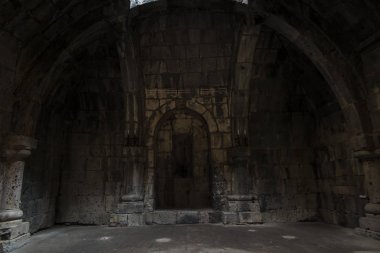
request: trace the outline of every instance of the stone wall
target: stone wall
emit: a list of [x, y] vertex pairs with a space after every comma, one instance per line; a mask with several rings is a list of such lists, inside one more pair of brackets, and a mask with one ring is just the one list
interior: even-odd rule
[[212, 174], [213, 191], [212, 196], [213, 207], [219, 210], [223, 208], [222, 195], [227, 194], [230, 188], [231, 179], [224, 179], [230, 175], [227, 158], [227, 150], [232, 146], [230, 119], [229, 120], [228, 94], [226, 89], [221, 88], [219, 89], [206, 89], [176, 90], [172, 89], [162, 90], [152, 89], [146, 91], [146, 102], [145, 107], [147, 134], [147, 151], [148, 155], [147, 170], [145, 182], [145, 197], [147, 209], [149, 210], [154, 208], [154, 176], [156, 172], [156, 159], [157, 145], [162, 145], [162, 143], [157, 143], [157, 139], [156, 132], [159, 126], [160, 121], [175, 110], [188, 110], [193, 113], [198, 114], [206, 123], [210, 138], [209, 149]]
[[223, 183], [224, 175], [228, 175], [227, 150], [231, 145], [231, 123], [229, 117], [228, 87], [230, 83], [230, 70], [232, 65], [234, 36], [234, 28], [237, 24], [236, 16], [223, 12], [214, 12], [203, 10], [179, 10], [145, 18], [136, 18], [134, 24], [140, 47], [140, 59], [142, 73], [146, 90], [145, 111], [147, 131], [148, 161], [147, 167], [148, 171], [146, 181], [146, 205], [149, 209], [154, 207], [154, 198], [153, 191], [155, 167], [155, 152], [153, 144], [155, 130], [158, 122], [165, 113], [176, 108], [186, 108], [198, 113], [206, 120], [210, 134], [210, 142], [212, 166], [214, 173], [214, 179], [213, 206], [221, 210], [221, 197], [230, 187]]
[[124, 158], [123, 147], [124, 139], [123, 135], [124, 115], [123, 93], [120, 86], [120, 72], [115, 47], [108, 47], [106, 43], [99, 47], [96, 42], [82, 55], [78, 56], [79, 68], [61, 80], [56, 95], [52, 98], [47, 110], [41, 114], [38, 126], [39, 147], [33, 154], [26, 167], [23, 191], [22, 202], [26, 220], [31, 222], [31, 231], [34, 232], [57, 223], [107, 224], [109, 220], [108, 214], [119, 197], [123, 178]]
[[11, 115], [14, 98], [13, 94], [15, 85], [16, 69], [17, 60], [18, 54], [18, 42], [13, 36], [6, 32], [0, 32], [0, 93], [0, 143], [3, 134], [10, 130], [9, 129], [11, 124]]
[[359, 218], [363, 213], [363, 207], [367, 199], [360, 199], [360, 195], [364, 195], [364, 174], [358, 162], [353, 156], [352, 148], [350, 145], [349, 136], [345, 120], [340, 110], [323, 116], [319, 122], [316, 133], [315, 162], [315, 169], [317, 176], [317, 183], [319, 191], [318, 201], [319, 213], [322, 219], [326, 222], [351, 227], [357, 227]]
[[380, 71], [380, 66], [379, 68], [380, 60], [380, 45], [376, 44], [372, 46], [362, 52], [361, 57], [363, 64], [364, 75], [366, 79], [367, 88], [368, 92], [368, 100], [367, 102], [369, 106], [371, 112], [374, 128], [374, 132], [377, 133], [380, 131]]
[[50, 120], [40, 122], [38, 127], [39, 131], [38, 135], [39, 137], [38, 148], [28, 160], [25, 167], [23, 186], [22, 191], [21, 208], [24, 212], [24, 219], [30, 223], [30, 231], [33, 232], [43, 228], [49, 227], [55, 224], [56, 204], [56, 200], [59, 188], [60, 180], [60, 172], [64, 159], [64, 151], [66, 147], [65, 134], [66, 127], [61, 115], [54, 111], [48, 113]]
[[[245, 195], [243, 200], [259, 208], [264, 222], [314, 220], [321, 217], [324, 221], [347, 226], [356, 226], [363, 205], [358, 197], [363, 190], [362, 174], [352, 155], [347, 124], [332, 92], [316, 69], [285, 42], [283, 38], [267, 28], [253, 29], [246, 24], [244, 29], [238, 31], [240, 19], [231, 13], [200, 10], [178, 10], [171, 12], [152, 13], [131, 19], [135, 52], [133, 61], [139, 66], [133, 72], [145, 93], [138, 104], [144, 104], [144, 141], [133, 159], [126, 158], [128, 151], [124, 133], [125, 115], [124, 95], [115, 41], [97, 40], [72, 58], [71, 67], [57, 84], [57, 91], [40, 116], [37, 136], [40, 141], [38, 150], [34, 152], [26, 168], [23, 195], [23, 208], [26, 220], [31, 222], [31, 232], [59, 223], [108, 224], [110, 215], [131, 183], [126, 174], [132, 174], [134, 160], [139, 160], [140, 175], [144, 175], [144, 184], [136, 187], [145, 189], [144, 212], [155, 210], [155, 176], [159, 161], [157, 145], [163, 148], [170, 146], [169, 135], [156, 137], [160, 121], [173, 111], [187, 110], [197, 114], [206, 122], [210, 140], [209, 149], [213, 191], [213, 210], [228, 212], [231, 205], [240, 200], [236, 195]], [[249, 84], [235, 93], [247, 92], [249, 104], [249, 115], [240, 115], [244, 122], [249, 121], [247, 141], [237, 142], [233, 139], [232, 128], [237, 117], [231, 113], [231, 99], [235, 81]], [[250, 48], [249, 60], [236, 55], [242, 54]], [[248, 104], [238, 101], [236, 110]], [[249, 64], [249, 76], [244, 70]], [[242, 164], [235, 166], [233, 158]], [[12, 76], [11, 68], [5, 76]], [[241, 78], [235, 77], [240, 72]]]
[[109, 214], [115, 201], [117, 202], [123, 189], [121, 188], [126, 161], [123, 147], [124, 139], [123, 131], [124, 123], [124, 115], [123, 92], [120, 86], [120, 73], [115, 45], [108, 46], [102, 45], [82, 61], [82, 70], [84, 74], [73, 91], [68, 97], [68, 102], [70, 117], [70, 122], [67, 133], [66, 159], [62, 167], [57, 207], [57, 215], [56, 222], [61, 223], [99, 224], [107, 224], [109, 220]]
[[220, 12], [200, 11], [179, 11], [177, 12], [172, 12], [151, 18], [140, 20], [136, 20], [140, 39], [142, 71], [144, 78], [145, 87], [149, 89], [159, 89], [166, 88], [187, 89], [203, 87], [229, 86], [229, 76], [233, 46], [235, 21], [234, 16], [227, 13]]
[[[265, 81], [255, 80], [255, 87], [260, 91], [255, 110], [250, 113], [250, 139], [251, 153], [250, 162], [253, 180], [252, 190], [258, 198], [264, 221], [294, 221], [316, 219], [317, 193], [313, 164], [313, 152], [311, 138], [313, 131], [313, 118], [306, 109], [303, 99], [297, 96], [297, 85], [274, 79]], [[292, 108], [292, 104], [297, 106]]]

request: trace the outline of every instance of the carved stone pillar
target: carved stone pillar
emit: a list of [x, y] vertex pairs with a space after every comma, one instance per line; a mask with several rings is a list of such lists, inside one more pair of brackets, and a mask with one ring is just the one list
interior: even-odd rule
[[124, 175], [124, 183], [125, 191], [121, 198], [121, 202], [117, 206], [115, 212], [111, 217], [110, 225], [118, 226], [138, 226], [144, 224], [144, 201], [143, 197], [145, 164], [145, 155], [146, 153], [143, 141], [143, 114], [144, 88], [142, 84], [141, 79], [138, 61], [138, 44], [132, 30], [129, 26], [128, 17], [123, 17], [118, 25], [121, 37], [117, 44], [117, 50], [119, 55], [121, 76], [121, 80], [124, 93], [125, 103], [125, 144], [124, 151], [127, 162]]
[[1, 238], [0, 245], [0, 252], [9, 252], [24, 245], [27, 241], [29, 237], [29, 223], [22, 221], [23, 212], [20, 210], [21, 194], [25, 160], [31, 153], [32, 149], [36, 148], [36, 141], [31, 138], [23, 136], [13, 136], [15, 135], [6, 137], [2, 149], [1, 173], [3, 178], [2, 181], [2, 189], [0, 203], [0, 234]]
[[365, 207], [365, 217], [361, 217], [359, 221], [361, 227], [357, 229], [358, 233], [378, 239], [380, 239], [380, 152], [374, 152], [370, 154], [363, 153], [359, 158], [361, 162], [365, 178], [365, 187], [366, 191], [365, 194], [367, 195], [369, 203]]

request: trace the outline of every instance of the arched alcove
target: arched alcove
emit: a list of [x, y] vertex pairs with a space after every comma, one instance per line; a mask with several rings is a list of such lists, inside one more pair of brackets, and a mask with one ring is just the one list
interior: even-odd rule
[[155, 189], [156, 209], [190, 209], [211, 208], [211, 183], [210, 142], [208, 126], [203, 118], [196, 113], [188, 110], [173, 110], [163, 117], [157, 126], [155, 140], [155, 155], [156, 159], [155, 168]]

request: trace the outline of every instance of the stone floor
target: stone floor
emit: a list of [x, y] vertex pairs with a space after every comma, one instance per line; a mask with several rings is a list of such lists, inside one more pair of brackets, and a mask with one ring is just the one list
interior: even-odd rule
[[106, 253], [115, 252], [119, 253], [146, 252], [231, 252], [235, 253], [256, 252], [262, 253], [271, 252], [291, 253], [300, 252], [309, 252], [338, 253], [342, 252], [363, 253], [371, 253], [380, 252], [380, 241], [356, 235], [353, 230], [319, 223], [288, 223], [286, 224], [270, 224], [247, 226], [197, 225], [186, 225], [150, 226], [130, 228], [121, 228], [99, 227], [94, 226], [86, 227], [77, 226], [57, 227], [37, 233], [32, 238], [31, 242], [22, 249], [15, 251], [15, 253], [57, 253], [61, 252], [76, 253]]

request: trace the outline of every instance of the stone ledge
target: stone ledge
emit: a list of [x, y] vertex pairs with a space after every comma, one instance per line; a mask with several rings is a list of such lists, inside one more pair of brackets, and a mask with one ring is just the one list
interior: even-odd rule
[[125, 227], [130, 226], [132, 227], [137, 226], [141, 226], [145, 225], [145, 218], [143, 213], [136, 213], [132, 214], [115, 214], [111, 215], [110, 222], [109, 226], [116, 227]]
[[356, 234], [372, 238], [378, 240], [380, 240], [380, 233], [373, 231], [365, 229], [360, 228], [356, 228], [355, 231]]
[[125, 203], [121, 203], [117, 205], [116, 213], [119, 214], [127, 214], [138, 213], [142, 213], [144, 210], [144, 203], [142, 202], [127, 202]]
[[370, 214], [379, 215], [380, 215], [380, 204], [378, 204], [368, 203], [365, 207], [365, 211]]
[[177, 220], [177, 212], [175, 211], [156, 211], [152, 213], [152, 222], [153, 224], [166, 225], [171, 225], [176, 224]]
[[29, 242], [30, 236], [30, 234], [28, 233], [16, 238], [11, 240], [1, 241], [0, 242], [0, 253], [8, 253], [13, 251], [22, 247]]
[[223, 212], [222, 216], [223, 224], [224, 224], [227, 225], [225, 224], [233, 225], [238, 223], [238, 216], [236, 212]]
[[189, 224], [213, 224], [222, 222], [222, 217], [221, 212], [210, 210], [158, 210], [151, 212], [145, 213], [145, 219], [147, 225], [151, 225], [155, 224], [160, 225]]
[[238, 223], [241, 224], [256, 224], [264, 222], [262, 216], [260, 212], [239, 212], [238, 215]]
[[366, 217], [361, 217], [359, 221], [360, 225], [360, 228], [369, 230], [380, 233], [380, 216], [370, 216]]
[[23, 235], [29, 233], [29, 222], [22, 222], [21, 220], [17, 220], [17, 221], [4, 222], [0, 223], [0, 230], [8, 230], [5, 236], [7, 240], [11, 240]]
[[198, 211], [178, 211], [177, 214], [177, 224], [196, 224], [200, 223], [200, 212]]

